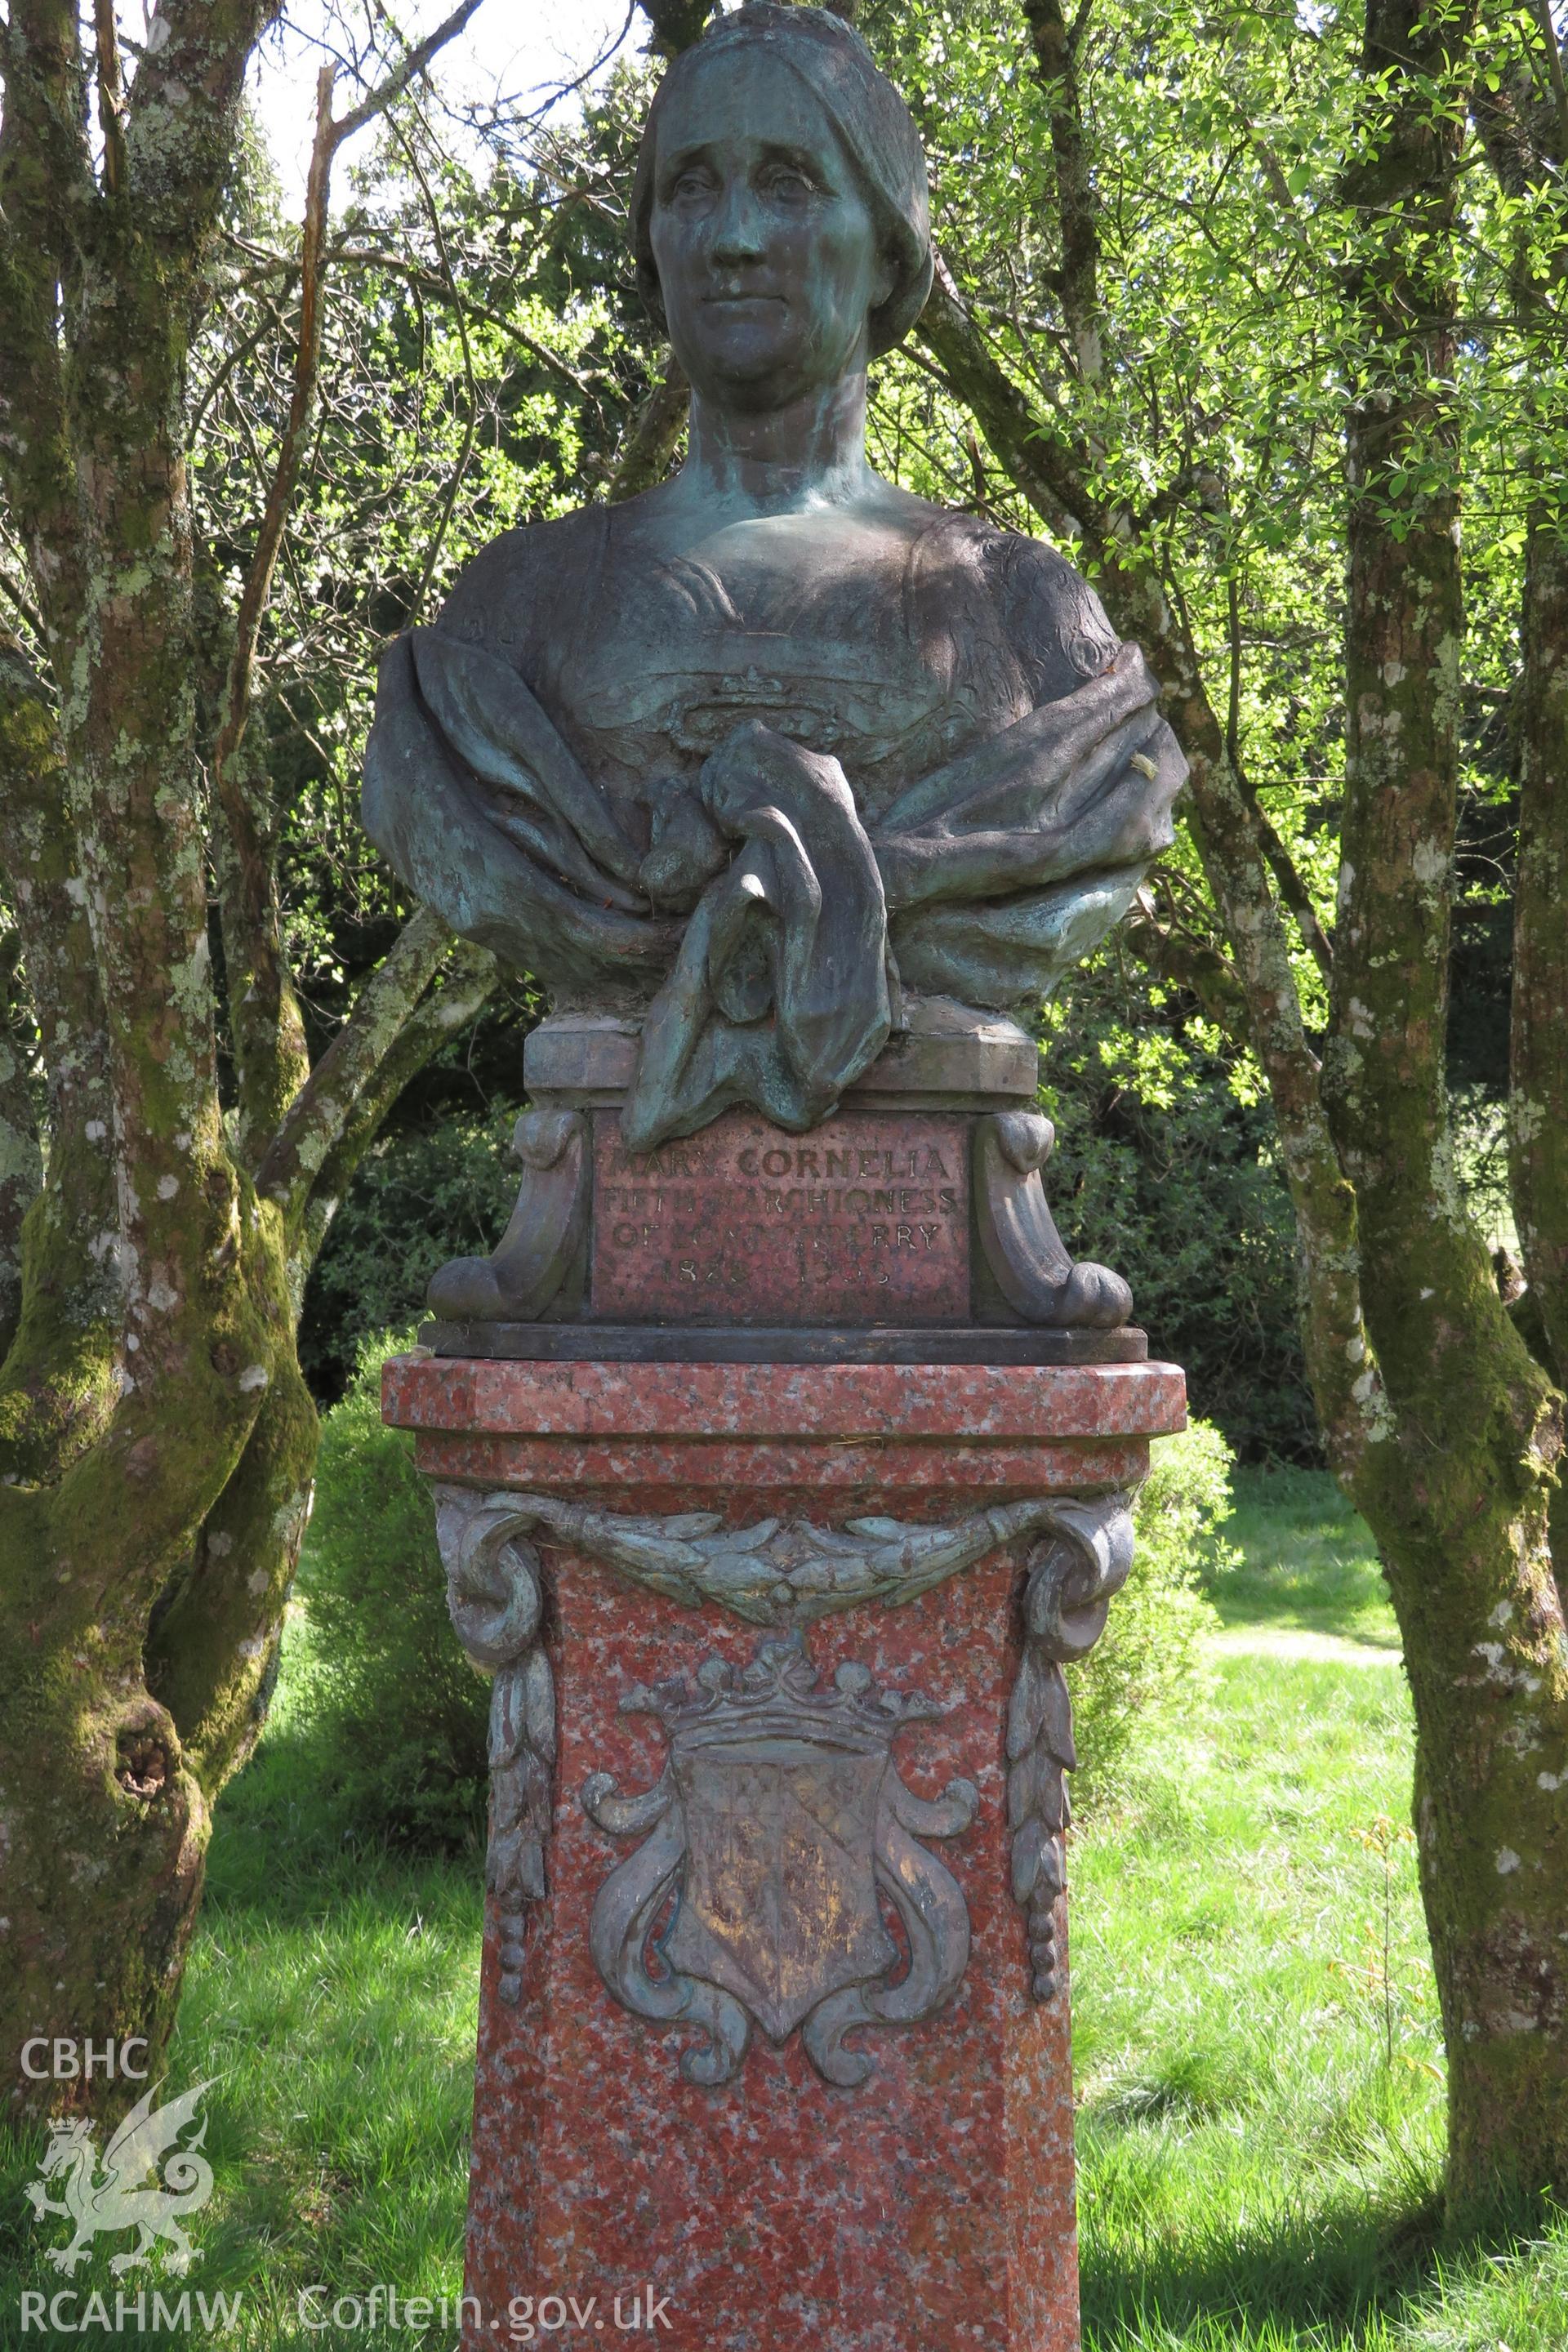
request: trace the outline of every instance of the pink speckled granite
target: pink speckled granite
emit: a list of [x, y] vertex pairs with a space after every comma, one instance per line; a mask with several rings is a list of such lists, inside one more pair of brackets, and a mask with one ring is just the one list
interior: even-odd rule
[[556, 1494], [632, 1511], [725, 1508], [745, 1496], [742, 1517], [774, 1512], [843, 1518], [879, 1512], [929, 1517], [1041, 1494], [1136, 1484], [1147, 1472], [1147, 1439], [1184, 1426], [1184, 1380], [1176, 1367], [1150, 1363], [1078, 1367], [558, 1364], [409, 1357], [393, 1359], [384, 1372], [384, 1415], [390, 1423], [416, 1431], [418, 1465], [434, 1478]]
[[[946, 2011], [910, 2028], [861, 2030], [876, 2072], [856, 2091], [822, 2083], [795, 2036], [777, 2051], [757, 2033], [737, 2080], [714, 2091], [684, 2084], [677, 2062], [690, 2032], [635, 2020], [604, 1989], [587, 1948], [594, 1895], [633, 1843], [605, 1837], [582, 1812], [580, 1790], [596, 1770], [637, 1792], [658, 1777], [663, 1733], [616, 1705], [631, 1685], [690, 1673], [712, 1652], [744, 1665], [759, 1634], [724, 1612], [681, 1608], [547, 1540], [542, 1545], [560, 1724], [547, 1901], [531, 1910], [521, 2005], [499, 2000], [495, 1920], [487, 1932], [476, 2097], [467, 2288], [481, 2307], [467, 2347], [502, 2341], [513, 2299], [596, 2298], [594, 2315], [543, 2340], [615, 2342], [614, 2301], [651, 2291], [668, 2304], [652, 2339], [691, 2352], [1075, 2352], [1079, 2339], [1068, 1996], [1041, 2008], [1029, 2000], [1024, 1927], [1010, 1896], [1002, 1737], [1019, 1652], [1022, 1558], [994, 1557], [906, 1606], [856, 1608], [807, 1629], [818, 1666], [863, 1662], [881, 1683], [929, 1692], [946, 1712], [899, 1733], [894, 1756], [910, 1789], [931, 1798], [960, 1774], [981, 1791], [973, 1825], [940, 1848], [964, 1891], [973, 1936], [968, 1971]], [[832, 1524], [870, 1511], [944, 1521], [1014, 1496], [1133, 1482], [1143, 1472], [1148, 1437], [1183, 1425], [1183, 1376], [1171, 1366], [1019, 1367], [557, 1365], [404, 1358], [386, 1367], [386, 1418], [417, 1432], [420, 1464], [437, 1476], [550, 1491], [626, 1513], [713, 1507], [737, 1525], [791, 1511]]]
[[1071, 2091], [1066, 1993], [1044, 2009], [1028, 2000], [1024, 1927], [1009, 1895], [1001, 1729], [1015, 1661], [1014, 1566], [995, 1561], [910, 1607], [827, 1619], [810, 1630], [814, 1660], [865, 1662], [881, 1681], [928, 1691], [949, 1709], [942, 1721], [901, 1733], [895, 1752], [910, 1788], [931, 1797], [961, 1773], [982, 1791], [974, 1825], [940, 1849], [964, 1888], [974, 1941], [965, 1979], [949, 2010], [921, 2026], [864, 2032], [877, 2071], [855, 2092], [824, 2084], [795, 2037], [776, 2052], [758, 2034], [736, 2081], [713, 2092], [682, 2083], [677, 2063], [691, 2030], [660, 2030], [628, 2016], [605, 1992], [588, 1955], [586, 1917], [605, 1875], [632, 1848], [595, 1830], [576, 1801], [584, 1781], [602, 1769], [634, 1790], [657, 1780], [664, 1742], [646, 1718], [617, 1717], [617, 1697], [634, 1683], [691, 1669], [711, 1651], [743, 1664], [754, 1652], [755, 1629], [626, 1590], [585, 1561], [553, 1556], [561, 1745], [549, 1903], [535, 1917], [521, 2006], [510, 2011], [495, 1997], [494, 1939], [487, 1949], [476, 2104], [468, 2287], [486, 2322], [520, 2294], [597, 2295], [602, 2311], [647, 2284], [668, 2297], [671, 2352], [1073, 2352], [1078, 2343]]
[[834, 1364], [561, 1363], [434, 1357], [418, 1352], [390, 1360], [384, 1373], [384, 1416], [395, 1425], [421, 1430], [586, 1436], [816, 1438], [828, 1443], [866, 1436], [896, 1443], [923, 1436], [986, 1438], [1148, 1437], [1184, 1427], [1184, 1376], [1176, 1366], [1154, 1362], [1071, 1366]]
[[889, 1445], [851, 1440], [806, 1444], [607, 1440], [592, 1447], [560, 1439], [431, 1437], [420, 1436], [416, 1460], [430, 1476], [483, 1486], [561, 1495], [604, 1508], [665, 1513], [699, 1509], [730, 1512], [738, 1497], [753, 1497], [741, 1507], [743, 1519], [775, 1514], [835, 1520], [881, 1514], [910, 1517], [961, 1515], [977, 1507], [1039, 1495], [1136, 1484], [1147, 1474], [1147, 1441], [985, 1445], [961, 1443]]

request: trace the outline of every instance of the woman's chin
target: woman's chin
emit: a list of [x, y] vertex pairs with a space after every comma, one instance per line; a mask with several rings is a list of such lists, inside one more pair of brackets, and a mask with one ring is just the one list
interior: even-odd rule
[[707, 336], [687, 367], [688, 378], [710, 398], [722, 404], [731, 401], [749, 409], [787, 404], [810, 387], [807, 380], [814, 373], [806, 363], [801, 338], [786, 322], [761, 319], [735, 321], [721, 334]]

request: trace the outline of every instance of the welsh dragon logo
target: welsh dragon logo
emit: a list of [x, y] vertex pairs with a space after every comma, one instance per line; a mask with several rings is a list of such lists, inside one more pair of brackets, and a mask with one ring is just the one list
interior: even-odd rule
[[[74, 2235], [68, 2246], [46, 2249], [46, 2259], [58, 2270], [72, 2276], [98, 2236], [135, 2229], [140, 2234], [134, 2247], [111, 2258], [109, 2268], [117, 2275], [149, 2261], [160, 2239], [169, 2247], [169, 2267], [178, 2274], [188, 2269], [195, 2252], [181, 2223], [205, 2205], [215, 2183], [211, 2166], [198, 2151], [205, 2136], [205, 2118], [187, 2147], [177, 2144], [210, 2084], [208, 2080], [159, 2108], [153, 2108], [153, 2089], [147, 2092], [116, 2129], [103, 2155], [100, 2172], [94, 2127], [83, 2117], [55, 2122], [37, 2179], [25, 2191], [37, 2216], [58, 2215], [74, 2223]], [[47, 2196], [45, 2183], [63, 2179], [63, 2197], [57, 2200]]]

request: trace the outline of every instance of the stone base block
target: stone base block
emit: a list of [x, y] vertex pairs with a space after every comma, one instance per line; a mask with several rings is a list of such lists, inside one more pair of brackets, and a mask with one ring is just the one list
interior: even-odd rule
[[1062, 1663], [1090, 1646], [1128, 1564], [1126, 1495], [1146, 1468], [1148, 1436], [1182, 1424], [1182, 1376], [1171, 1367], [579, 1366], [404, 1359], [387, 1368], [386, 1417], [419, 1432], [419, 1459], [435, 1479], [458, 1633], [494, 1677], [491, 1828], [468, 2254], [468, 2347], [495, 2343], [526, 2307], [563, 2344], [642, 2337], [694, 2352], [1075, 2352], [1079, 2335], [1062, 1847], [1070, 1734]]
[[658, 1782], [665, 1744], [650, 1717], [618, 1714], [618, 1700], [638, 1683], [694, 1674], [714, 1654], [744, 1669], [758, 1646], [751, 1628], [618, 1589], [612, 1574], [566, 1554], [550, 1575], [561, 1735], [547, 1898], [531, 1923], [520, 2002], [498, 1999], [500, 1925], [491, 1910], [481, 2011], [467, 2286], [490, 2315], [519, 2295], [596, 2295], [604, 2313], [648, 2291], [667, 2299], [671, 2352], [1070, 2352], [1078, 2341], [1068, 2001], [1031, 2002], [1024, 1922], [1010, 1895], [1000, 1728], [1016, 1666], [1016, 1570], [1000, 1561], [910, 1607], [872, 1619], [844, 1615], [811, 1629], [808, 1652], [826, 1683], [840, 1662], [867, 1665], [879, 1685], [929, 1693], [943, 1717], [900, 1735], [896, 1759], [908, 1787], [933, 1801], [958, 1776], [981, 1792], [973, 1828], [941, 1849], [963, 1890], [973, 1940], [968, 1969], [949, 2006], [924, 2024], [860, 2030], [871, 2074], [855, 2089], [823, 2082], [796, 2032], [776, 2045], [757, 2027], [732, 2079], [711, 2089], [681, 2078], [682, 2052], [707, 2045], [701, 2031], [642, 2021], [613, 2001], [595, 1969], [588, 1929], [595, 1895], [629, 1850], [589, 1822], [580, 1792], [601, 1771], [632, 1792]]

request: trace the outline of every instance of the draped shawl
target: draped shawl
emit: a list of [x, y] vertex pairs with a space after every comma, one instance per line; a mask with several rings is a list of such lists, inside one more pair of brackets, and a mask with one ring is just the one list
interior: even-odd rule
[[[983, 553], [1005, 541], [1070, 586], [1068, 600], [1035, 615], [1033, 628], [1068, 646], [1041, 645], [1036, 674], [1058, 680], [1049, 697], [930, 766], [858, 797], [841, 759], [791, 734], [788, 710], [738, 719], [708, 755], [680, 773], [646, 777], [636, 803], [583, 752], [589, 738], [547, 705], [543, 662], [531, 687], [495, 616], [523, 551], [533, 611], [571, 607], [573, 565], [588, 525], [576, 519], [512, 536], [511, 571], [478, 561], [441, 623], [398, 638], [384, 655], [365, 772], [364, 824], [406, 884], [459, 930], [532, 973], [559, 1000], [645, 1009], [639, 1062], [622, 1130], [637, 1150], [700, 1129], [731, 1103], [748, 1102], [793, 1132], [817, 1124], [881, 1049], [900, 1017], [900, 987], [996, 1009], [1037, 1003], [1118, 919], [1171, 835], [1171, 807], [1187, 772], [1141, 651], [1116, 642], [1078, 575], [1046, 551], [965, 519], [940, 522]], [[598, 572], [590, 563], [580, 581], [576, 644], [593, 625]], [[952, 624], [961, 640], [983, 632], [984, 609]]]

